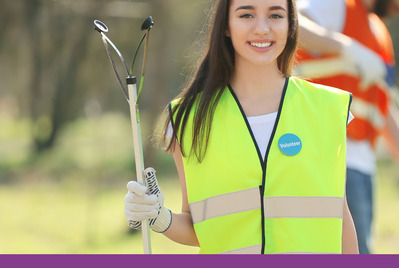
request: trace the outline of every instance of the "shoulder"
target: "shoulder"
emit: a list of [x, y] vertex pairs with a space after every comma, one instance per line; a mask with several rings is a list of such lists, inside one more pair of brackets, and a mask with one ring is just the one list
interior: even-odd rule
[[297, 0], [297, 6], [298, 12], [314, 21], [318, 24], [330, 30], [340, 32], [342, 31], [344, 25], [346, 14], [346, 1], [344, 0]]
[[177, 106], [182, 102], [182, 98], [180, 97], [178, 97], [174, 99], [169, 103], [169, 107], [172, 108]]
[[339, 118], [345, 119], [348, 123], [349, 112], [352, 101], [352, 94], [344, 90], [333, 87], [315, 83], [310, 82], [303, 79], [298, 78], [290, 77], [291, 91], [291, 99], [298, 99], [303, 102], [300, 107], [304, 106], [315, 109], [323, 114], [328, 117], [331, 115], [343, 116]]
[[228, 86], [221, 88], [217, 89], [213, 95], [210, 98], [203, 94], [203, 92], [199, 92], [196, 96], [191, 97], [187, 97], [180, 95], [174, 99], [169, 103], [169, 110], [173, 110], [173, 111], [181, 109], [183, 106], [183, 110], [185, 113], [188, 108], [190, 112], [195, 111], [198, 106], [205, 101], [211, 103], [218, 102], [222, 99], [224, 99], [228, 96], [230, 96], [230, 93], [229, 86]]
[[323, 13], [319, 15], [327, 15], [331, 13], [336, 16], [338, 14], [331, 11], [334, 11], [340, 13], [342, 13], [346, 8], [346, 1], [344, 0], [297, 0], [296, 2], [298, 11], [305, 14], [309, 13], [309, 15], [315, 15], [318, 13]]
[[312, 93], [310, 94], [318, 95], [335, 96], [339, 96], [343, 98], [351, 98], [351, 93], [348, 92], [344, 90], [329, 86], [315, 83], [299, 78], [295, 77], [290, 77], [290, 83], [291, 83], [301, 90], [308, 91]]
[[[185, 113], [185, 110], [186, 112], [189, 101], [189, 100], [183, 96], [179, 96], [175, 98], [168, 104], [168, 108], [169, 112], [170, 113], [174, 115], [180, 110]], [[198, 98], [195, 98], [194, 102], [195, 104]]]

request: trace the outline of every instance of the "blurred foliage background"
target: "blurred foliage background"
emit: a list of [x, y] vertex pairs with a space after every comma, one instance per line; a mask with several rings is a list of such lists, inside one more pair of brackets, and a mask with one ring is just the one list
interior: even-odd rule
[[[166, 198], [166, 206], [179, 212], [181, 197], [176, 172], [172, 158], [153, 146], [150, 141], [150, 135], [164, 107], [172, 97], [178, 94], [195, 66], [205, 38], [206, 24], [211, 0], [153, 0], [131, 1], [96, 0], [0, 0], [0, 24], [2, 28], [0, 36], [0, 254], [89, 253], [113, 254], [142, 253], [140, 233], [127, 227], [123, 213], [123, 199], [126, 192], [125, 184], [135, 176], [134, 159], [128, 106], [118, 86], [99, 35], [93, 29], [93, 19], [99, 19], [109, 27], [108, 37], [115, 43], [129, 64], [141, 37], [140, 25], [148, 15], [153, 17], [155, 25], [151, 32], [145, 82], [141, 106], [145, 165], [155, 167]], [[399, 171], [386, 154], [381, 144], [376, 193], [375, 253], [399, 253], [399, 181]], [[196, 253], [197, 249], [176, 244], [157, 234], [152, 234], [153, 253]], [[399, 56], [399, 18], [386, 22], [392, 34], [396, 51]], [[142, 66], [137, 65], [133, 73], [139, 75]]]

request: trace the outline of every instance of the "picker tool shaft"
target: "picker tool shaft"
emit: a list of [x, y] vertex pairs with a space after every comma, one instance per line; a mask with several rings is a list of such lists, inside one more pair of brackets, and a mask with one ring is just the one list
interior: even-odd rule
[[[143, 185], [146, 185], [144, 178], [144, 169], [143, 152], [141, 136], [141, 132], [139, 110], [136, 104], [137, 98], [136, 77], [129, 77], [126, 79], [128, 90], [131, 121], [134, 150], [137, 181]], [[148, 220], [144, 220], [141, 225], [142, 231], [143, 246], [144, 254], [151, 254], [151, 245], [149, 227]]]

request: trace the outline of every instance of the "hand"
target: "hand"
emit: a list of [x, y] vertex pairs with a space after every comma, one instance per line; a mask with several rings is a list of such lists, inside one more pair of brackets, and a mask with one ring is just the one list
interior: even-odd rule
[[144, 186], [136, 181], [131, 181], [127, 184], [128, 192], [125, 198], [125, 216], [128, 222], [129, 227], [136, 229], [141, 229], [141, 222], [144, 220], [149, 220], [149, 226], [153, 231], [161, 233], [166, 231], [172, 223], [172, 215], [171, 211], [163, 206], [164, 200], [164, 196], [159, 187], [155, 174], [155, 170], [152, 168], [148, 168], [144, 171], [146, 183], [148, 187]]
[[359, 74], [361, 78], [361, 83], [360, 85], [361, 89], [367, 89], [371, 85], [375, 83], [380, 81], [384, 81], [387, 74], [387, 70], [385, 65], [383, 61], [377, 53], [353, 39], [348, 39], [348, 42], [344, 43], [344, 48], [342, 53], [344, 57], [348, 59], [353, 63]]

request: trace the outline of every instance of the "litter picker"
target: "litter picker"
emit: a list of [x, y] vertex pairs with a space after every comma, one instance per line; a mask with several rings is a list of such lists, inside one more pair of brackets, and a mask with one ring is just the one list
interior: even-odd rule
[[[149, 33], [154, 24], [151, 15], [142, 23], [141, 30], [145, 32], [136, 50], [130, 69], [130, 71], [121, 53], [113, 43], [106, 35], [108, 28], [104, 23], [98, 20], [94, 20], [94, 29], [100, 33], [103, 42], [111, 64], [118, 81], [121, 89], [129, 105], [133, 137], [137, 181], [145, 186], [144, 173], [144, 166], [141, 133], [139, 107], [138, 105], [143, 86], [147, 55]], [[133, 69], [136, 57], [140, 47], [145, 38], [145, 44], [144, 53], [139, 90], [137, 92], [136, 81], [136, 76], [133, 76]], [[115, 63], [110, 52], [109, 45], [115, 50], [123, 64], [127, 74], [126, 83], [127, 91], [116, 69]], [[151, 244], [148, 220], [146, 220], [141, 223], [143, 246], [144, 254], [151, 254]]]

